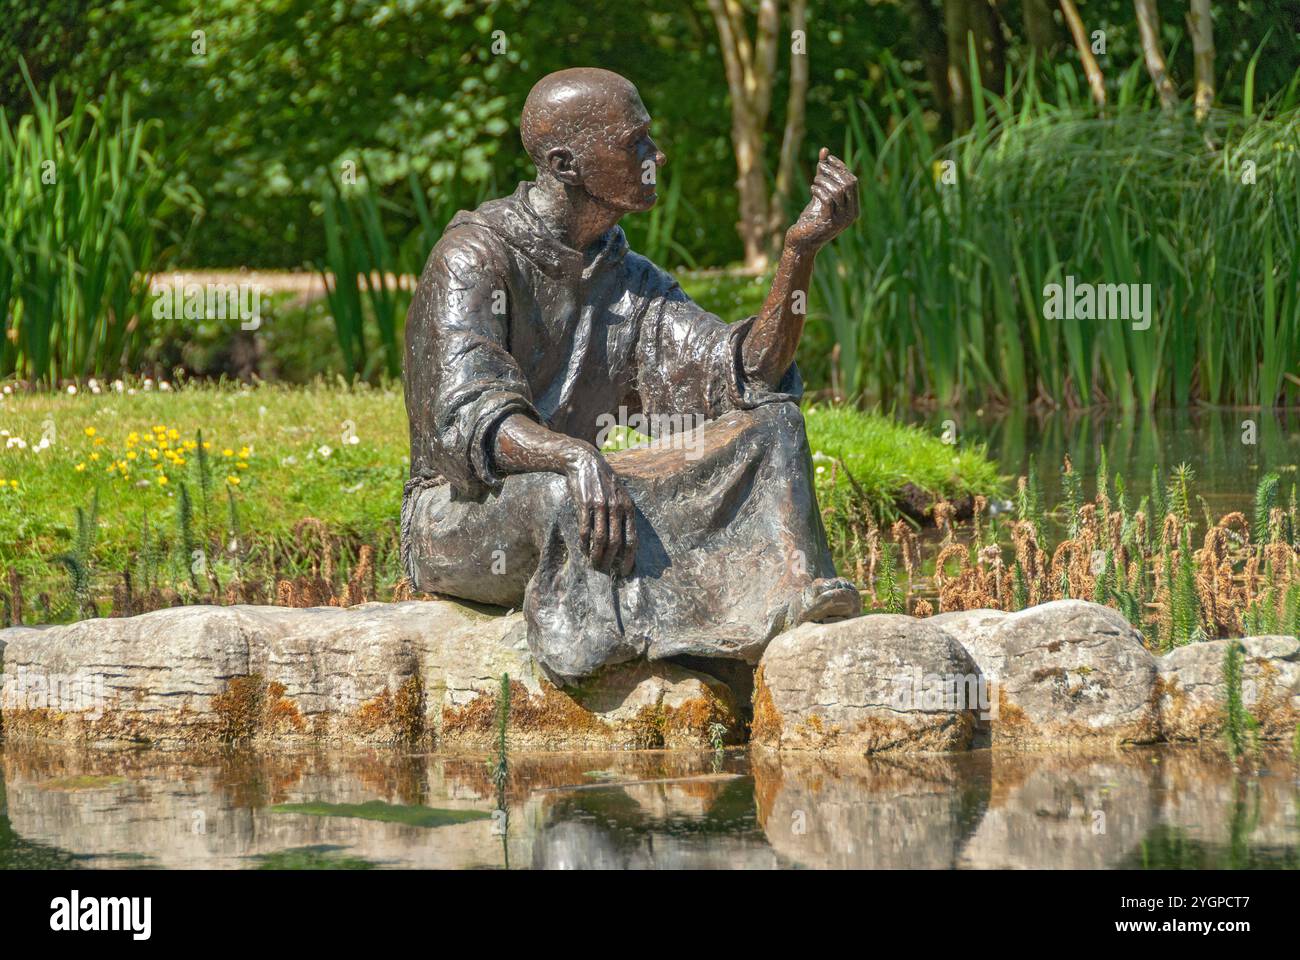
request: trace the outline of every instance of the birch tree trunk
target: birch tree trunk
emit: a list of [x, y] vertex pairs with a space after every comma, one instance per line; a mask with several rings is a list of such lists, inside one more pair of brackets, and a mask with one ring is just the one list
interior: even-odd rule
[[807, 0], [790, 0], [790, 31], [791, 45], [790, 74], [786, 113], [786, 121], [767, 227], [768, 257], [778, 257], [796, 176], [798, 155], [804, 139], [806, 101], [809, 78], [809, 68], [806, 44], [806, 16]]
[[1087, 32], [1073, 0], [1058, 0], [1064, 18], [1070, 31], [1085, 71], [1093, 99], [1099, 108], [1104, 108], [1107, 100], [1103, 73], [1091, 49]]
[[737, 225], [744, 249], [744, 262], [747, 269], [761, 273], [767, 266], [769, 208], [763, 154], [764, 135], [770, 110], [772, 87], [776, 63], [779, 10], [777, 0], [759, 0], [756, 35], [753, 40], [749, 37], [744, 9], [739, 0], [707, 0], [717, 29], [732, 107], [732, 138], [736, 159], [740, 219]]
[[1155, 0], [1135, 0], [1134, 4], [1143, 52], [1148, 72], [1157, 91], [1163, 109], [1167, 112], [1171, 112], [1178, 106], [1178, 96], [1168, 72], [1167, 64], [1161, 47], [1159, 33], [1159, 18]]

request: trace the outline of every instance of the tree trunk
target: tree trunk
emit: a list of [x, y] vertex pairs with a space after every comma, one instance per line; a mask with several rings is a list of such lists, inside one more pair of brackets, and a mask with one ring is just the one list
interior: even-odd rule
[[1163, 109], [1168, 112], [1173, 111], [1178, 105], [1178, 96], [1169, 75], [1166, 61], [1160, 44], [1158, 11], [1154, 0], [1135, 0], [1135, 9], [1143, 51], [1148, 72], [1158, 93]]
[[972, 111], [966, 37], [970, 29], [969, 0], [944, 0], [944, 23], [948, 56], [947, 73], [953, 130], [961, 134], [970, 128], [972, 121]]
[[[790, 76], [785, 127], [767, 228], [769, 257], [776, 257], [779, 253], [796, 175], [798, 157], [805, 133], [806, 98], [809, 79], [809, 68], [806, 47], [806, 14], [807, 0], [790, 0], [790, 27], [791, 45]], [[795, 51], [794, 36], [800, 30], [802, 39], [799, 51]]]
[[1198, 122], [1203, 121], [1211, 109], [1215, 96], [1215, 78], [1214, 69], [1215, 51], [1210, 0], [1191, 0], [1187, 20], [1193, 43], [1195, 92], [1195, 115]]
[[981, 84], [985, 88], [1000, 93], [1003, 87], [1005, 63], [1002, 38], [994, 10], [988, 0], [945, 0], [945, 30], [948, 54], [948, 74], [954, 131], [961, 132], [968, 130], [973, 121], [972, 87], [969, 67], [970, 61], [969, 43], [973, 37]]
[[951, 95], [947, 76], [948, 54], [944, 30], [943, 13], [935, 7], [934, 0], [909, 0], [908, 10], [911, 26], [925, 69], [927, 79], [932, 87], [935, 109], [946, 119], [951, 116]]
[[1106, 106], [1106, 93], [1103, 73], [1091, 49], [1088, 35], [1073, 0], [1059, 0], [1060, 7], [1070, 31], [1084, 68], [1094, 101], [1100, 109]]
[[737, 225], [744, 249], [744, 261], [747, 269], [760, 272], [767, 267], [767, 235], [769, 208], [763, 156], [763, 139], [770, 108], [773, 75], [775, 70], [779, 16], [778, 0], [759, 0], [756, 38], [751, 42], [746, 27], [744, 10], [738, 0], [707, 0], [717, 29], [732, 106], [732, 139], [736, 157], [740, 220]]
[[1022, 0], [1022, 13], [1026, 36], [1039, 61], [1047, 61], [1056, 48], [1059, 39], [1056, 25], [1052, 17], [1048, 0]]

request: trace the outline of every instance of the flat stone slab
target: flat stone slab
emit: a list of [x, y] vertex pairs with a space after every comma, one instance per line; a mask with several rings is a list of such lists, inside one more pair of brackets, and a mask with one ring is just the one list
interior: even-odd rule
[[[509, 742], [512, 749], [696, 748], [746, 741], [745, 713], [732, 690], [748, 690], [748, 675], [723, 683], [703, 663], [637, 662], [612, 667], [577, 685], [559, 687], [530, 655], [523, 617], [441, 600], [304, 609], [269, 606], [197, 606], [169, 608], [134, 617], [0, 630], [0, 728], [6, 737], [81, 742], [113, 741], [170, 745], [309, 742], [410, 745], [489, 750], [498, 743], [502, 674], [509, 675]], [[774, 638], [755, 672], [750, 741], [761, 749], [847, 755], [953, 752], [984, 745], [1033, 750], [1220, 738], [1224, 711], [1223, 662], [1229, 640], [1196, 643], [1156, 658], [1117, 610], [1085, 601], [1066, 599], [1011, 613], [979, 609], [924, 619], [884, 614], [798, 627]], [[1243, 639], [1243, 699], [1264, 740], [1291, 740], [1300, 719], [1300, 639], [1274, 636]]]
[[522, 614], [489, 614], [449, 600], [302, 609], [248, 605], [175, 607], [128, 618], [90, 620], [42, 629], [16, 628], [0, 631], [5, 663], [0, 705], [4, 734], [78, 741], [119, 740], [177, 745], [215, 742], [308, 741], [416, 744], [486, 748], [497, 742], [502, 674], [510, 675], [510, 744], [517, 748], [570, 749], [707, 745], [716, 738], [738, 743], [743, 734], [728, 687], [709, 676], [667, 663], [637, 663], [607, 671], [575, 688], [558, 689], [528, 652]]

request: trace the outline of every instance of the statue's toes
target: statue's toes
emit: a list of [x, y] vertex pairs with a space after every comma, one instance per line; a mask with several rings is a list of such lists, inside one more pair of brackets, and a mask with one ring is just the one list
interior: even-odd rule
[[801, 611], [797, 622], [826, 622], [854, 617], [861, 614], [861, 599], [858, 589], [849, 581], [843, 578], [817, 578], [803, 589]]

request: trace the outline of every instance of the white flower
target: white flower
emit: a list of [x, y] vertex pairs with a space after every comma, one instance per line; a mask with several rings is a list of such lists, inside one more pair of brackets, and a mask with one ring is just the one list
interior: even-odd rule
[[114, 391], [120, 394], [124, 392], [124, 382], [120, 379], [118, 379], [113, 381], [112, 387]]
[[20, 437], [12, 436], [7, 439], [6, 448], [16, 447], [20, 449], [25, 449], [27, 445], [25, 440]]
[[151, 378], [145, 378], [143, 382], [143, 388], [146, 392], [152, 390], [153, 382]]
[[326, 458], [330, 457], [333, 451], [328, 445], [321, 445], [316, 451], [322, 458]]
[[171, 390], [171, 386], [169, 382], [165, 381], [161, 381], [159, 384], [160, 391], [168, 392]]
[[3, 393], [6, 395], [10, 395], [12, 392], [12, 388], [8, 385], [3, 386]]
[[46, 437], [42, 437], [42, 438], [35, 448], [35, 452], [39, 452], [51, 446], [49, 439]]
[[75, 384], [69, 384], [67, 388], [67, 393], [70, 395], [75, 395], [77, 392], [77, 388]]

